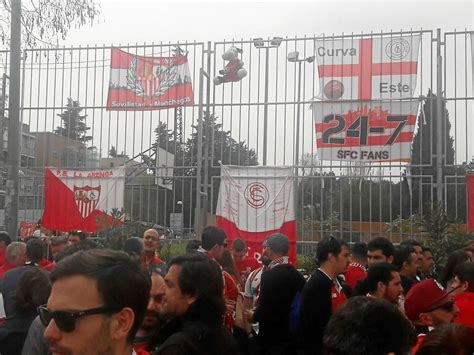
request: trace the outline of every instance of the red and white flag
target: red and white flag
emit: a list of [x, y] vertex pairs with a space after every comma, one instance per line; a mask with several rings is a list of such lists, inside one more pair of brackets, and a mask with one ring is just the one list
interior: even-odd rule
[[110, 78], [107, 105], [107, 110], [151, 110], [164, 109], [189, 105], [193, 105], [193, 92], [187, 57], [182, 55], [171, 57], [159, 57], [139, 56], [131, 54], [116, 48], [112, 48]]
[[250, 250], [250, 254], [260, 260], [263, 242], [270, 234], [281, 233], [287, 236], [290, 241], [289, 256], [291, 263], [296, 264], [296, 239], [293, 183], [294, 175], [292, 167], [267, 167], [221, 166], [221, 180], [216, 213], [217, 224], [225, 231], [229, 242], [237, 238], [245, 240]]
[[396, 99], [413, 97], [417, 78], [417, 64], [421, 35], [413, 35], [411, 36], [388, 36], [368, 38], [320, 39], [315, 41], [316, 54], [320, 81], [320, 90], [319, 99], [332, 100], [340, 99], [351, 100]]
[[124, 200], [125, 167], [104, 170], [85, 171], [50, 168], [45, 169], [45, 202], [42, 225], [49, 229], [63, 231], [78, 229], [88, 232], [95, 232], [104, 227], [104, 223], [110, 225], [113, 221], [111, 214], [114, 209], [123, 210]]
[[411, 160], [411, 147], [416, 125], [419, 102], [415, 100], [401, 101], [316, 101], [312, 104], [313, 116], [316, 134], [316, 142], [318, 158], [322, 160], [331, 160], [371, 162], [406, 161]]

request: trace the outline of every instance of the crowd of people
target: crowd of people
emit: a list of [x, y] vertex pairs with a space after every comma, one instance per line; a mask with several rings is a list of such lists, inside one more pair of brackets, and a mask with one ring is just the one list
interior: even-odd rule
[[90, 354], [181, 355], [187, 354], [300, 355], [318, 354], [339, 355], [345, 354], [364, 355], [408, 354], [433, 355], [474, 353], [474, 242], [450, 254], [443, 269], [436, 265], [431, 250], [414, 239], [406, 240], [396, 246], [383, 236], [351, 245], [334, 237], [325, 238], [318, 243], [316, 254], [317, 270], [309, 277], [295, 267], [288, 256], [291, 243], [283, 234], [273, 234], [263, 241], [260, 261], [249, 255], [245, 240], [235, 237], [229, 245], [225, 231], [210, 225], [203, 230], [199, 240], [189, 241], [185, 253], [165, 262], [158, 257], [160, 238], [158, 231], [149, 228], [141, 237], [128, 237], [121, 251], [101, 248], [82, 231], [71, 231], [68, 236], [30, 237], [22, 241], [12, 241], [6, 233], [0, 232], [0, 288], [5, 316], [0, 322], [0, 355]]

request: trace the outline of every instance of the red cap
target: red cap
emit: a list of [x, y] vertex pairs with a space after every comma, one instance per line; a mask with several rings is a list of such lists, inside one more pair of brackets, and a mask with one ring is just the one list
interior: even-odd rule
[[406, 316], [411, 320], [417, 320], [420, 314], [428, 312], [443, 305], [452, 301], [448, 292], [446, 292], [440, 283], [433, 279], [427, 279], [416, 284], [411, 288], [406, 296], [404, 306]]

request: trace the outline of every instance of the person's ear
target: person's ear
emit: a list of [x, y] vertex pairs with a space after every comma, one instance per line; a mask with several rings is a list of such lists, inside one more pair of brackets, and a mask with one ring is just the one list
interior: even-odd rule
[[463, 292], [467, 292], [470, 286], [468, 281], [465, 281], [461, 283], [461, 288]]
[[129, 307], [125, 307], [119, 312], [112, 315], [111, 324], [110, 326], [111, 338], [115, 340], [121, 340], [127, 338], [134, 323], [135, 317], [133, 310]]
[[391, 264], [393, 263], [394, 256], [393, 258], [393, 256], [389, 256], [388, 258], [387, 256], [387, 262]]
[[431, 315], [427, 313], [421, 313], [419, 316], [419, 322], [424, 326], [431, 326], [433, 325], [433, 321]]
[[384, 294], [386, 289], [386, 285], [382, 282], [380, 280], [377, 284], [377, 292], [381, 292], [382, 296]]

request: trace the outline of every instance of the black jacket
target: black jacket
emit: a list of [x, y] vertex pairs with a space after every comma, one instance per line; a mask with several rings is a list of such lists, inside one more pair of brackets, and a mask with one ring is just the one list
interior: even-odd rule
[[264, 349], [266, 345], [275, 346], [291, 346], [290, 344], [293, 339], [290, 333], [289, 318], [290, 309], [296, 294], [302, 290], [305, 284], [305, 280], [302, 274], [297, 271], [291, 264], [280, 264], [269, 270], [263, 272], [261, 280], [261, 285], [258, 305], [254, 313], [254, 321], [259, 322], [259, 343]]
[[321, 354], [322, 341], [324, 330], [332, 314], [332, 300], [331, 289], [333, 285], [333, 281], [328, 278], [325, 274], [318, 269], [314, 273], [305, 286], [302, 293], [300, 316], [299, 332], [298, 336], [299, 342], [299, 353], [304, 354]]
[[165, 324], [160, 331], [161, 345], [157, 350], [153, 352], [153, 355], [237, 355], [238, 353], [235, 342], [231, 334], [221, 325], [215, 327], [211, 327], [198, 320], [191, 320], [184, 317], [178, 317]]

